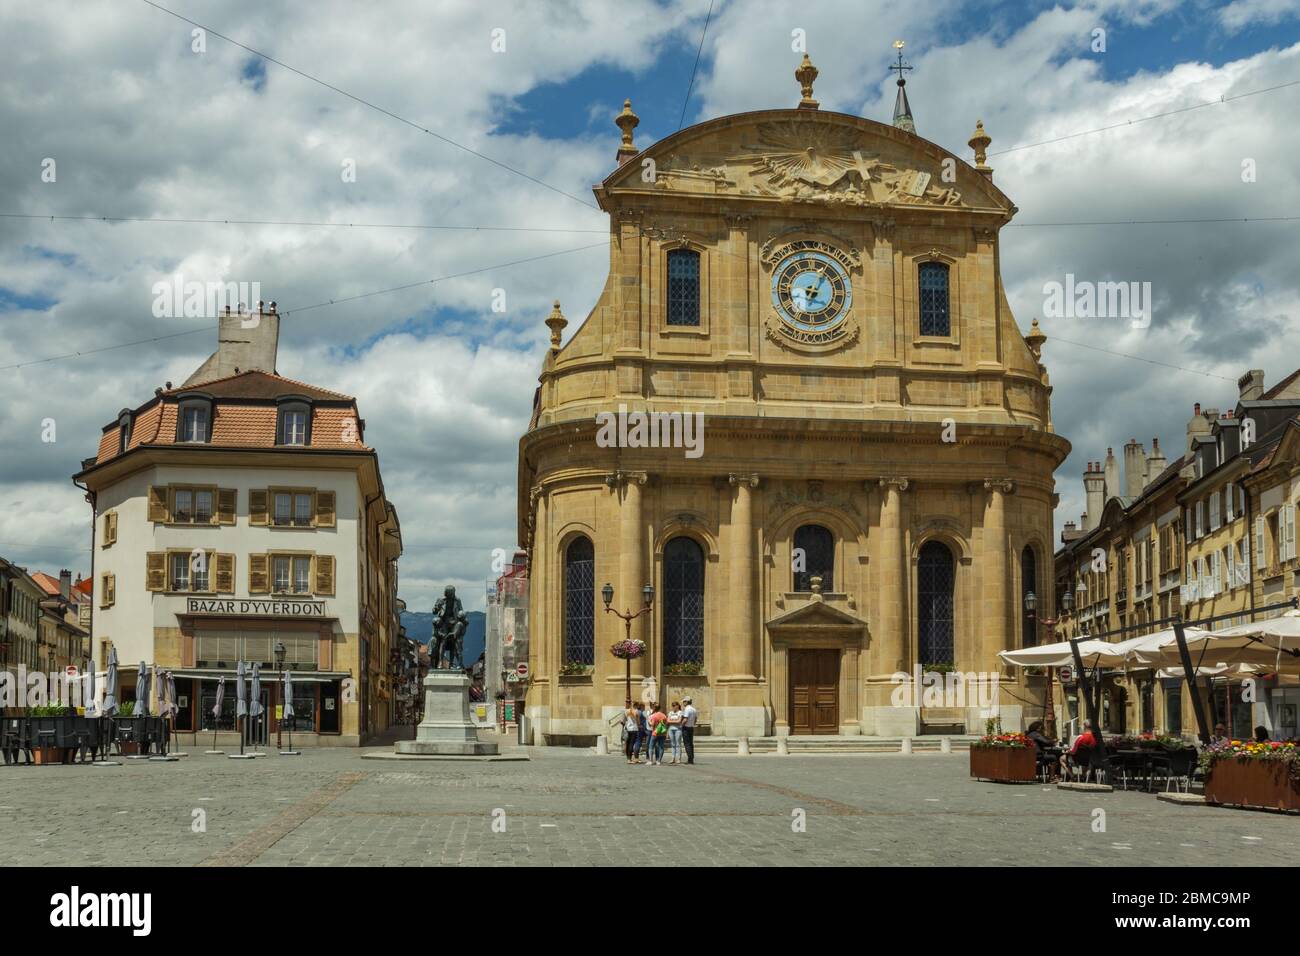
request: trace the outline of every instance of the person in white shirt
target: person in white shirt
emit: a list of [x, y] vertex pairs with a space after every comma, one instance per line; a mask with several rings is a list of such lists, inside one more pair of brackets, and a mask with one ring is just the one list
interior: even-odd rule
[[694, 755], [693, 740], [696, 724], [698, 720], [698, 710], [694, 707], [692, 698], [688, 696], [682, 698], [685, 708], [683, 713], [682, 728], [682, 736], [687, 758], [686, 763], [690, 765], [694, 764]]

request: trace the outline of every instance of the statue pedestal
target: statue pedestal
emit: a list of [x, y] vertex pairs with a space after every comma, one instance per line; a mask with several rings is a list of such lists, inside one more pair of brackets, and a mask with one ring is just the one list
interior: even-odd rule
[[470, 680], [460, 670], [431, 670], [424, 679], [425, 699], [424, 718], [417, 727], [415, 740], [397, 742], [394, 747], [397, 754], [436, 756], [494, 756], [498, 754], [498, 744], [491, 742], [479, 742], [474, 724], [469, 717], [469, 692]]

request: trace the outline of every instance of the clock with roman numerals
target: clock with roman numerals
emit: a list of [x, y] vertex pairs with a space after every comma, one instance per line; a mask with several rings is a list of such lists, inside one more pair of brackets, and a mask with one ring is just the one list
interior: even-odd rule
[[782, 321], [798, 338], [813, 337], [824, 340], [843, 323], [851, 308], [852, 294], [850, 278], [841, 257], [821, 242], [797, 242], [791, 244], [774, 266], [771, 284], [772, 305]]

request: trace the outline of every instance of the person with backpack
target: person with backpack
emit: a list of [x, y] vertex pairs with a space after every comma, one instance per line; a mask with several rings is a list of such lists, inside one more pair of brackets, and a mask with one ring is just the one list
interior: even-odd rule
[[656, 705], [647, 720], [651, 733], [650, 763], [657, 765], [662, 765], [665, 745], [668, 734], [667, 716]]

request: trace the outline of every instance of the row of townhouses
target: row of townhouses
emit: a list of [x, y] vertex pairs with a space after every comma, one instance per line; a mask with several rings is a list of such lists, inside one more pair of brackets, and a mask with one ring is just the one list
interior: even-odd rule
[[91, 601], [89, 579], [73, 581], [71, 571], [63, 570], [57, 578], [40, 571], [31, 572], [0, 557], [0, 669], [16, 672], [20, 666], [30, 672], [65, 672], [71, 666], [83, 671], [89, 656], [89, 637]]
[[395, 680], [403, 648], [397, 568], [403, 544], [397, 512], [386, 496], [376, 451], [365, 442], [365, 424], [353, 397], [276, 374], [280, 319], [273, 302], [252, 314], [230, 313], [220, 316], [218, 350], [180, 386], [167, 383], [141, 404], [124, 408], [102, 430], [98, 450], [73, 478], [93, 508], [93, 664], [101, 672], [116, 649], [124, 700], [132, 699], [140, 663], [171, 670], [177, 684], [175, 726], [182, 743], [194, 743], [196, 734], [234, 730], [235, 694], [228, 687], [220, 714], [213, 714], [220, 677], [233, 678], [238, 662], [261, 664], [263, 705], [270, 716], [258, 729], [269, 738], [279, 729], [281, 694], [275, 675], [283, 668], [294, 671], [292, 730], [308, 743], [354, 745], [388, 727], [396, 719]]
[[[1297, 561], [1296, 510], [1300, 495], [1300, 369], [1266, 389], [1263, 370], [1250, 370], [1239, 379], [1236, 404], [1226, 409], [1195, 405], [1182, 450], [1170, 461], [1154, 438], [1150, 453], [1134, 439], [1122, 447], [1123, 468], [1110, 448], [1104, 461], [1089, 461], [1083, 474], [1087, 509], [1079, 525], [1067, 522], [1055, 560], [1056, 592], [1074, 594], [1074, 613], [1060, 615], [1056, 634], [1061, 639], [1131, 627], [1125, 638], [1167, 627], [1157, 623], [1177, 614], [1191, 624], [1217, 618], [1210, 630], [1278, 614], [1282, 611], [1255, 611], [1300, 595], [1300, 565]], [[1180, 675], [1134, 669], [1105, 677], [1103, 721], [1113, 731], [1181, 733], [1195, 731], [1190, 693]], [[1233, 735], [1245, 736], [1262, 723], [1278, 738], [1297, 737], [1300, 688], [1272, 675], [1254, 679], [1258, 692], [1242, 694], [1242, 678], [1220, 678], [1197, 690], [1209, 704], [1212, 723], [1223, 723]], [[1071, 715], [1078, 713], [1072, 685], [1065, 688]]]

